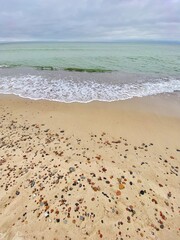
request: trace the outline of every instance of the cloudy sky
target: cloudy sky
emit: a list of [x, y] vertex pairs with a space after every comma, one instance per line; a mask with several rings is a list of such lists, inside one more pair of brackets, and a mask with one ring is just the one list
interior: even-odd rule
[[0, 41], [52, 40], [73, 41], [109, 41], [146, 39], [149, 40], [176, 40], [180, 41], [180, 0], [0, 0]]

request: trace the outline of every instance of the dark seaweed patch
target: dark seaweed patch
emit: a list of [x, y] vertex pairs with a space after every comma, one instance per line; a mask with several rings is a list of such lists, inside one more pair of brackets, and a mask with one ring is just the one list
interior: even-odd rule
[[91, 72], [89, 73], [96, 72], [100, 73], [107, 72], [112, 72], [112, 70], [110, 70], [95, 68], [96, 69], [89, 68], [85, 69], [87, 68], [64, 68], [65, 71], [69, 71], [84, 72]]

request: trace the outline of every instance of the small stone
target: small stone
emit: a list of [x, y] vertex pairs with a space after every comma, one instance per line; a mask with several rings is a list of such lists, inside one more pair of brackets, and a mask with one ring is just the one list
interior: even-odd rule
[[75, 171], [75, 168], [74, 167], [70, 167], [69, 170], [70, 174], [71, 173]]
[[101, 156], [99, 155], [95, 157], [96, 159], [100, 160], [101, 158]]
[[35, 181], [33, 179], [30, 184], [31, 188], [32, 187], [35, 185]]
[[166, 218], [164, 214], [160, 211], [160, 215], [163, 220], [166, 220]]
[[122, 195], [121, 194], [121, 193], [118, 189], [116, 192], [117, 197], [118, 196]]
[[121, 190], [125, 188], [126, 187], [122, 184], [119, 184], [119, 189]]
[[46, 218], [49, 217], [49, 212], [45, 212], [44, 215]]
[[139, 194], [142, 195], [144, 195], [146, 192], [146, 190], [141, 190]]
[[86, 219], [82, 216], [80, 216], [80, 220], [83, 221]]
[[157, 200], [156, 199], [152, 199], [152, 203], [153, 201], [156, 205], [157, 204]]
[[170, 192], [167, 194], [167, 195], [169, 199], [172, 195], [171, 192]]
[[162, 223], [160, 226], [161, 229], [164, 229], [164, 225]]
[[112, 141], [112, 143], [118, 144], [122, 142], [119, 140], [116, 141]]
[[130, 217], [128, 216], [127, 218], [127, 222], [130, 223], [131, 221]]
[[134, 210], [132, 210], [132, 218], [136, 213], [136, 211]]
[[100, 191], [100, 187], [98, 186], [99, 187], [91, 186], [94, 191], [97, 192], [95, 191]]
[[16, 195], [20, 195], [20, 192], [18, 191], [16, 191]]

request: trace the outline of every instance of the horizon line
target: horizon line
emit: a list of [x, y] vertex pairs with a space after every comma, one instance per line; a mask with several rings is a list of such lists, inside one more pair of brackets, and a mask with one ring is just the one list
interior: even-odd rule
[[93, 41], [83, 40], [0, 40], [0, 44], [3, 43], [39, 43], [52, 43], [50, 42], [59, 43], [139, 43], [154, 43], [179, 43], [180, 45], [180, 40], [169, 40], [151, 39], [126, 39], [122, 40], [110, 40], [112, 41], [102, 40]]

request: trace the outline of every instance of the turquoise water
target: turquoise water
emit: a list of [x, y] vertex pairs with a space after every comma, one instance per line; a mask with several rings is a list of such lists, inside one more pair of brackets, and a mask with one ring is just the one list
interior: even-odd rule
[[115, 70], [128, 72], [145, 73], [172, 74], [180, 73], [180, 44], [152, 44], [140, 43], [136, 44], [130, 43], [17, 43], [15, 44], [0, 44], [0, 65], [5, 65], [9, 66], [14, 65], [27, 66], [31, 67], [38, 66], [50, 66], [58, 69], [71, 68], [98, 69]]
[[[87, 102], [95, 100], [110, 101], [125, 99], [136, 96], [140, 97], [159, 93], [180, 91], [180, 44], [150, 43], [8, 43], [6, 44], [0, 44], [0, 93], [11, 93], [35, 99], [47, 99], [68, 102]], [[77, 71], [67, 71], [68, 69]]]

